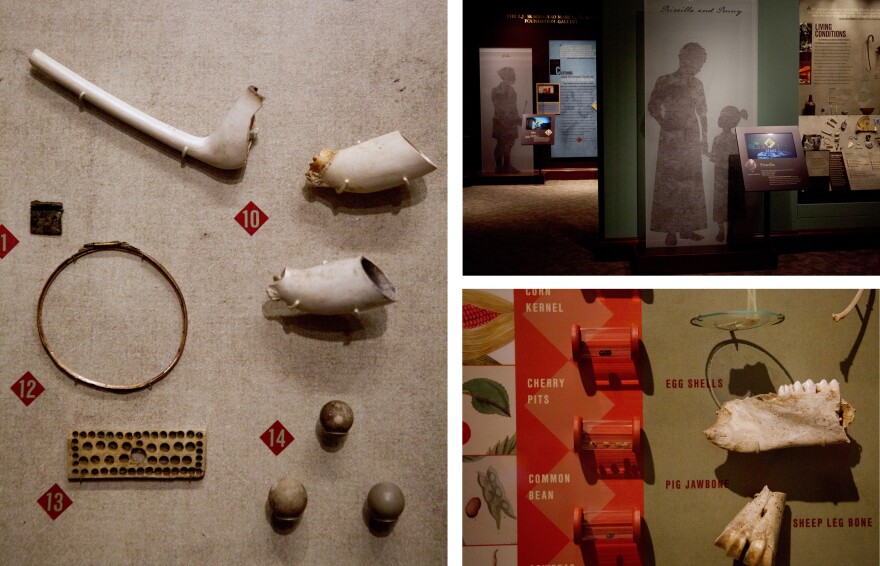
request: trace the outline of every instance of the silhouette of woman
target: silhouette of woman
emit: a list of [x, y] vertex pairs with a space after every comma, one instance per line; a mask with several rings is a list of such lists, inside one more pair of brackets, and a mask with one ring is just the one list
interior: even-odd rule
[[517, 108], [517, 95], [512, 85], [516, 81], [515, 70], [511, 67], [504, 67], [497, 72], [503, 81], [491, 91], [491, 97], [494, 108], [494, 112], [492, 124], [492, 137], [496, 139], [496, 146], [494, 150], [495, 173], [520, 173], [511, 163], [511, 151], [517, 137], [520, 120], [520, 114]]
[[671, 74], [660, 76], [656, 82], [648, 103], [648, 112], [660, 125], [650, 230], [666, 233], [665, 245], [672, 246], [677, 244], [676, 231], [684, 239], [702, 240], [703, 236], [695, 232], [707, 228], [706, 207], [703, 184], [701, 155], [708, 155], [707, 126], [707, 108], [703, 85], [696, 76], [707, 60], [706, 50], [697, 43], [687, 43], [679, 52], [679, 68]]

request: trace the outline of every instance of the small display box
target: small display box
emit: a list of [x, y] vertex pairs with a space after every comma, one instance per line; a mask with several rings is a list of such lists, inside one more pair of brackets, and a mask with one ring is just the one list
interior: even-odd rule
[[632, 323], [629, 327], [582, 328], [577, 324], [572, 324], [571, 331], [572, 358], [580, 367], [583, 363], [591, 368], [597, 385], [610, 386], [617, 384], [625, 386], [639, 386], [638, 366], [640, 343], [640, 330], [638, 325]]
[[606, 450], [622, 450], [639, 454], [641, 430], [640, 419], [636, 418], [629, 420], [611, 420], [585, 421], [579, 416], [575, 416], [573, 426], [573, 448], [575, 452]]
[[573, 515], [573, 540], [574, 544], [609, 542], [631, 542], [639, 545], [641, 536], [641, 514], [639, 509], [586, 511], [580, 507], [575, 507]]

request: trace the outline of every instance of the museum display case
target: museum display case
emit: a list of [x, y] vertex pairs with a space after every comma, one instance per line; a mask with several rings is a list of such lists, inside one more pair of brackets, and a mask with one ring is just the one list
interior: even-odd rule
[[[492, 321], [493, 304], [512, 304], [512, 337], [496, 343], [478, 359], [463, 355], [463, 449], [461, 513], [464, 565], [564, 564], [569, 565], [726, 564], [773, 565], [835, 563], [872, 564], [878, 561], [878, 425], [880, 342], [876, 290], [639, 290], [519, 289], [463, 292], [464, 329], [473, 333]], [[587, 344], [604, 329], [611, 338], [596, 350], [597, 357], [623, 343], [621, 356], [635, 361], [636, 385], [612, 375], [605, 384], [597, 384], [582, 354], [581, 336]], [[580, 320], [581, 330], [573, 333], [570, 320]], [[629, 355], [632, 336], [638, 356]]]

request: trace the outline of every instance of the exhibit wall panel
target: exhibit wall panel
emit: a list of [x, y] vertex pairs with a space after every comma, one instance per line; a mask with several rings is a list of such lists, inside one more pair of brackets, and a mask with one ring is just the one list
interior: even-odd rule
[[480, 103], [482, 158], [482, 169], [484, 173], [509, 173], [515, 170], [528, 171], [533, 169], [533, 148], [522, 144], [520, 137], [521, 116], [530, 112], [534, 104], [534, 90], [532, 80], [532, 50], [528, 48], [480, 48]]
[[638, 215], [638, 202], [640, 190], [639, 173], [643, 166], [637, 150], [644, 137], [644, 123], [639, 119], [638, 76], [637, 59], [642, 47], [637, 40], [643, 0], [605, 0], [603, 4], [602, 49], [599, 55], [602, 61], [602, 81], [599, 86], [603, 94], [601, 109], [603, 155], [600, 170], [602, 182], [602, 204], [604, 216], [604, 237], [608, 239], [636, 237], [639, 228]]
[[[603, 2], [603, 49], [599, 56], [602, 60], [603, 126], [602, 205], [604, 216], [603, 237], [611, 240], [637, 237], [644, 223], [638, 217], [645, 212], [646, 204], [638, 202], [646, 184], [640, 178], [641, 166], [635, 166], [632, 159], [620, 157], [633, 155], [645, 138], [645, 120], [638, 119], [632, 108], [638, 108], [638, 54], [645, 49], [638, 37], [639, 19], [644, 10], [644, 1], [614, 2]], [[779, 0], [771, 2], [758, 2], [757, 34], [758, 48], [758, 81], [757, 114], [752, 120], [758, 125], [797, 125], [799, 109], [798, 74], [799, 0]], [[855, 227], [877, 227], [880, 223], [880, 202], [851, 203], [798, 204], [797, 192], [771, 194], [771, 226], [774, 231], [788, 231], [806, 229], [833, 229]], [[760, 195], [747, 195], [751, 227], [756, 232], [762, 229], [763, 210]]]
[[659, 0], [645, 3], [645, 90], [647, 114], [645, 118], [645, 164], [646, 246], [652, 247], [718, 244], [715, 235], [727, 220], [728, 156], [737, 152], [733, 128], [754, 125], [757, 107], [757, 1], [728, 2], [723, 7], [714, 2], [695, 2], [680, 6]]

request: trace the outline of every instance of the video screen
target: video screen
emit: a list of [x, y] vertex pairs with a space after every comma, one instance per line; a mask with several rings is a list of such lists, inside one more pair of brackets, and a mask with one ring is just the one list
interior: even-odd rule
[[756, 159], [760, 160], [786, 158], [796, 158], [797, 154], [794, 137], [791, 133], [745, 133], [745, 140], [749, 159]]
[[526, 130], [537, 130], [549, 128], [551, 124], [551, 117], [546, 117], [537, 116], [533, 117], [526, 118]]

